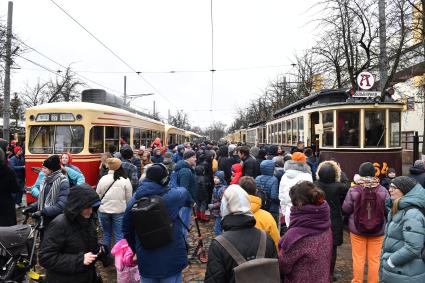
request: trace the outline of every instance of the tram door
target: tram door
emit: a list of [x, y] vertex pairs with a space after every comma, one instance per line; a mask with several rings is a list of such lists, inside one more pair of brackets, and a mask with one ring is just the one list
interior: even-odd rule
[[319, 124], [319, 112], [314, 112], [310, 114], [310, 139], [311, 139], [308, 144], [308, 146], [312, 146], [311, 147], [315, 153], [318, 151], [319, 147], [319, 134], [314, 130], [316, 129], [315, 125], [318, 124]]

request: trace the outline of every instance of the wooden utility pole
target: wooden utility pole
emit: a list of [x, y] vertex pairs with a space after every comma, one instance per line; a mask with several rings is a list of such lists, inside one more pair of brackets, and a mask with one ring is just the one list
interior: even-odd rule
[[379, 0], [378, 4], [379, 16], [379, 34], [380, 44], [379, 67], [380, 74], [379, 85], [379, 89], [381, 92], [381, 98], [385, 97], [384, 96], [385, 86], [387, 82], [388, 78], [388, 72], [387, 74], [388, 66], [388, 60], [386, 46], [386, 29], [385, 6], [385, 0]]
[[126, 77], [125, 75], [124, 78], [124, 106], [127, 106], [127, 98], [126, 85], [126, 80], [127, 82]]
[[7, 32], [6, 37], [6, 43], [5, 45], [6, 49], [5, 68], [4, 91], [4, 96], [3, 117], [3, 138], [9, 141], [10, 135], [10, 72], [12, 61], [11, 57], [12, 55], [11, 49], [12, 29], [13, 2], [9, 1], [8, 4]]

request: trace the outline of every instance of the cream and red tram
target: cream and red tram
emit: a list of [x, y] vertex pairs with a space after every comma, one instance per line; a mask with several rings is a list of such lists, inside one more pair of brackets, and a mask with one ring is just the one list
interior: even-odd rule
[[81, 169], [88, 184], [95, 186], [98, 181], [98, 170], [100, 162], [100, 154], [108, 151], [109, 146], [113, 144], [119, 150], [121, 145], [120, 139], [124, 140], [133, 148], [137, 150], [142, 145], [149, 147], [154, 139], [158, 137], [164, 140], [166, 127], [163, 123], [119, 108], [99, 104], [83, 102], [62, 102], [45, 104], [26, 109], [26, 153], [26, 186], [33, 186], [38, 174], [31, 169], [35, 167], [41, 167], [42, 161], [52, 154], [60, 154], [68, 152], [73, 155], [73, 163]]
[[360, 163], [368, 161], [374, 163], [378, 175], [385, 174], [389, 167], [395, 168], [401, 174], [402, 164], [401, 131], [401, 114], [404, 105], [395, 101], [390, 97], [386, 96], [383, 102], [376, 98], [358, 98], [351, 96], [348, 90], [324, 90], [318, 93], [313, 94], [274, 113], [274, 120], [266, 122], [267, 136], [267, 144], [282, 145], [287, 152], [300, 141], [304, 142], [305, 146], [309, 146], [320, 152], [320, 160], [327, 160], [334, 158], [340, 163], [342, 168], [351, 179], [358, 170]]

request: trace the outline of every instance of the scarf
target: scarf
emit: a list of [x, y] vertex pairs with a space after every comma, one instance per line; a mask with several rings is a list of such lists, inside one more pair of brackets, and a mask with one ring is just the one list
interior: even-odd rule
[[359, 177], [357, 184], [367, 188], [375, 188], [379, 186], [380, 184], [379, 178], [375, 177]]
[[[60, 188], [62, 181], [67, 180], [66, 176], [62, 175], [61, 170], [58, 170], [47, 176], [43, 179], [40, 185], [40, 191], [38, 203], [38, 210], [42, 210], [46, 207], [49, 207], [53, 205], [57, 202], [57, 198]], [[46, 190], [48, 190], [47, 192], [46, 194]]]
[[330, 228], [331, 224], [330, 219], [330, 210], [329, 206], [326, 201], [320, 205], [305, 205], [301, 207], [293, 206], [291, 208], [290, 220], [290, 224], [287, 231], [284, 236], [279, 243], [279, 249], [284, 252], [290, 249], [297, 242], [305, 237], [321, 234]]

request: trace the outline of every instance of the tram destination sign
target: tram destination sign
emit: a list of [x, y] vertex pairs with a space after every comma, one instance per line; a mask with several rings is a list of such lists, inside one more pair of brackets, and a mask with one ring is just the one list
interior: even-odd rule
[[380, 96], [380, 92], [378, 91], [356, 91], [353, 96], [355, 98], [374, 98]]

